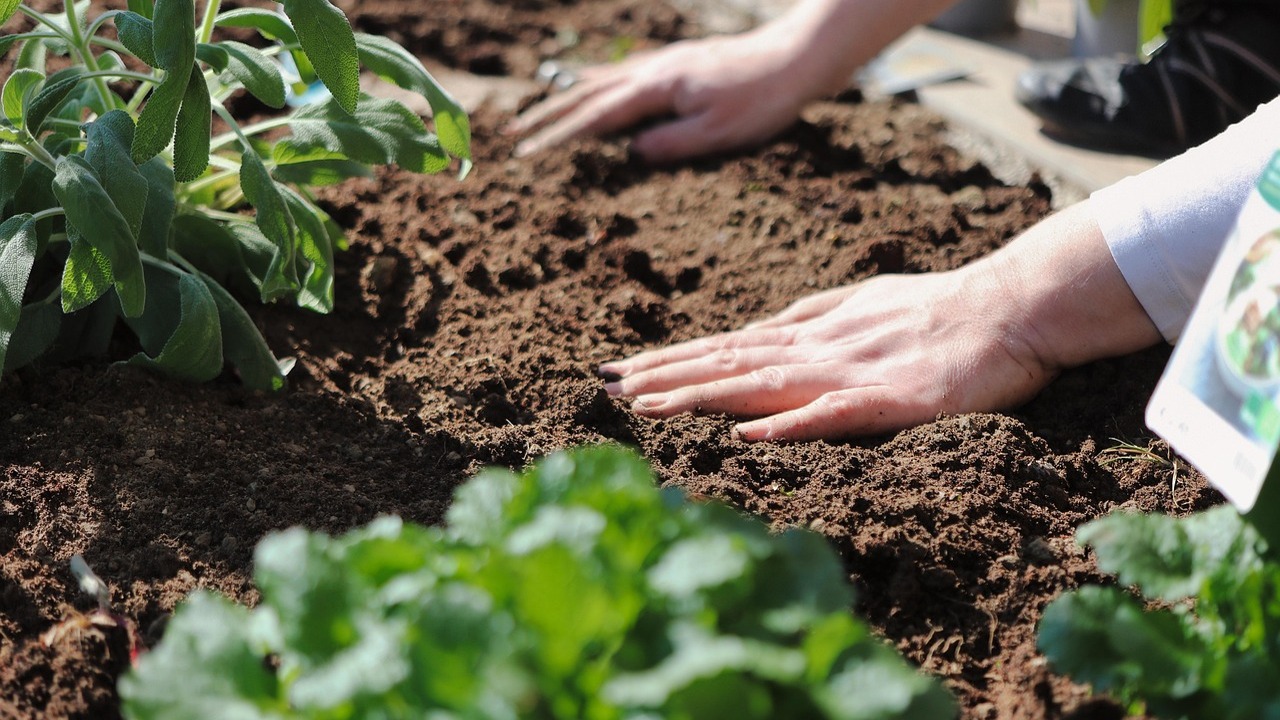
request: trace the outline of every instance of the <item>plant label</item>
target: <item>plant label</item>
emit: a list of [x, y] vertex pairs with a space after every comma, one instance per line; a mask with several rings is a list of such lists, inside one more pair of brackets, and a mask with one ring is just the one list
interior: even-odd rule
[[1280, 153], [1275, 154], [1242, 208], [1236, 223], [1213, 268], [1195, 308], [1148, 405], [1146, 419], [1149, 426], [1205, 475], [1242, 513], [1251, 510], [1274, 461], [1280, 437]]

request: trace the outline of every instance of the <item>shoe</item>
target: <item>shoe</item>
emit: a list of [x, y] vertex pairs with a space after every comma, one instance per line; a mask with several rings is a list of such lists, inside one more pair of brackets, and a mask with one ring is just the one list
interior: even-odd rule
[[1209, 139], [1280, 94], [1280, 3], [1234, 0], [1175, 2], [1174, 19], [1164, 30], [1166, 41], [1147, 61], [1095, 58], [1036, 63], [1018, 78], [1015, 94], [1019, 102], [1042, 119], [1046, 132], [1070, 143], [1111, 151], [1160, 157], [1172, 156]]

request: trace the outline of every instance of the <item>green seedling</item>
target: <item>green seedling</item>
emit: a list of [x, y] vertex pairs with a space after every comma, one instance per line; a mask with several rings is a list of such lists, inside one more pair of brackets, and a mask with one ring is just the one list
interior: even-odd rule
[[[290, 303], [324, 314], [333, 308], [334, 253], [347, 245], [342, 231], [316, 201], [313, 188], [368, 174], [372, 165], [393, 164], [414, 172], [439, 172], [458, 160], [460, 175], [469, 169], [470, 133], [467, 116], [412, 55], [386, 38], [355, 33], [340, 10], [327, 0], [286, 0], [281, 13], [249, 8], [221, 11], [220, 0], [208, 0], [199, 13], [194, 0], [129, 0], [127, 9], [95, 13], [89, 0], [66, 3], [63, 13], [50, 15], [10, 0], [0, 1], [0, 23], [21, 12], [30, 29], [0, 37], [0, 55], [7, 53], [13, 69], [0, 92], [0, 367], [7, 372], [35, 361], [104, 354], [122, 322], [136, 340], [137, 350], [127, 362], [193, 381], [211, 380], [229, 366], [253, 389], [280, 390], [291, 362], [276, 358], [241, 304], [241, 298]], [[366, 96], [360, 90], [361, 68], [425, 97], [432, 108], [434, 131], [400, 102]], [[245, 125], [226, 108], [228, 99], [244, 92], [283, 114]], [[284, 114], [295, 88], [319, 81], [328, 95]], [[221, 28], [251, 29], [261, 40], [254, 45], [216, 38]], [[50, 56], [61, 56], [56, 73], [46, 70]], [[213, 135], [215, 115], [226, 130]]]

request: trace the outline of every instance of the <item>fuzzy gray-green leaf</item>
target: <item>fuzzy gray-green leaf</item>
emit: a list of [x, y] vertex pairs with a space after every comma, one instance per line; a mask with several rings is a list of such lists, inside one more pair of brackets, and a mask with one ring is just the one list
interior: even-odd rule
[[286, 44], [295, 44], [299, 41], [293, 28], [285, 18], [274, 12], [253, 8], [239, 8], [219, 14], [215, 20], [215, 25], [222, 27], [230, 27], [253, 28], [266, 38]]
[[250, 150], [243, 153], [240, 174], [241, 187], [247, 200], [257, 211], [256, 222], [261, 231], [278, 249], [263, 281], [262, 294], [265, 299], [275, 299], [294, 292], [298, 286], [294, 263], [296, 248], [296, 226], [279, 188], [258, 156]]
[[4, 115], [15, 127], [22, 127], [24, 123], [24, 111], [34, 89], [44, 78], [43, 74], [35, 70], [29, 69], [17, 69], [12, 72], [4, 84], [2, 95], [2, 103]]
[[333, 99], [301, 107], [289, 120], [294, 136], [280, 140], [275, 151], [277, 157], [304, 156], [322, 150], [367, 164], [395, 164], [410, 171], [426, 173], [438, 172], [448, 166], [449, 160], [438, 141], [414, 112], [395, 100], [365, 96], [355, 114], [348, 114]]
[[209, 161], [212, 105], [208, 87], [202, 72], [193, 64], [190, 71], [188, 81], [176, 121], [173, 164], [175, 179], [180, 182], [189, 182], [201, 176], [208, 167]]
[[220, 72], [225, 70], [249, 92], [263, 102], [273, 108], [282, 108], [285, 103], [285, 84], [278, 65], [259, 50], [248, 45], [233, 41], [223, 41], [218, 43], [201, 45], [197, 52], [209, 62], [209, 56], [217, 57], [218, 65], [211, 62]]
[[126, 11], [115, 16], [114, 21], [120, 42], [139, 59], [151, 67], [159, 67], [154, 48], [154, 25], [152, 21], [137, 13]]
[[70, 251], [63, 267], [61, 282], [61, 303], [63, 312], [70, 314], [82, 310], [95, 302], [111, 289], [114, 282], [114, 277], [110, 262], [103, 252], [92, 246], [76, 228], [72, 227], [67, 229]]
[[142, 313], [145, 303], [145, 285], [136, 240], [127, 222], [88, 164], [77, 155], [58, 159], [53, 186], [54, 192], [65, 210], [67, 221], [82, 233], [86, 241], [109, 262], [113, 280], [120, 298], [123, 313], [129, 318]]
[[154, 53], [159, 67], [170, 73], [180, 71], [185, 75], [186, 69], [195, 62], [195, 9], [193, 0], [159, 0], [155, 3], [153, 19], [154, 23], [153, 41]]
[[298, 305], [322, 313], [332, 312], [334, 304], [334, 284], [333, 248], [324, 224], [325, 214], [289, 188], [284, 188], [282, 195], [295, 222], [299, 265], [298, 274], [300, 281], [298, 296]]
[[28, 131], [33, 135], [38, 134], [46, 118], [64, 102], [80, 82], [83, 72], [77, 68], [67, 68], [49, 77], [44, 86], [27, 105], [25, 121]]
[[139, 233], [147, 207], [148, 183], [131, 159], [130, 152], [135, 128], [131, 117], [124, 110], [112, 110], [89, 125], [86, 131], [87, 139], [85, 158], [99, 178], [111, 178], [104, 188], [128, 223], [135, 236]]
[[427, 99], [432, 109], [434, 126], [440, 143], [448, 153], [465, 160], [470, 160], [471, 131], [467, 114], [458, 102], [441, 87], [412, 54], [388, 38], [365, 34], [357, 34], [356, 39], [362, 64], [377, 75], [402, 88], [418, 93]]
[[236, 371], [245, 386], [253, 390], [276, 391], [284, 389], [286, 382], [279, 362], [273, 355], [261, 334], [241, 305], [220, 285], [208, 275], [200, 273], [198, 277], [203, 281], [217, 306], [222, 334], [223, 352], [226, 360]]
[[20, 3], [20, 0], [0, 0], [0, 24], [6, 23], [17, 9]]
[[34, 262], [38, 246], [38, 240], [31, 214], [24, 214], [11, 217], [0, 223], [0, 368], [5, 367], [5, 358], [13, 336], [21, 319], [23, 298]]
[[145, 351], [130, 358], [129, 364], [150, 368], [176, 378], [198, 382], [210, 381], [221, 372], [223, 361], [221, 331], [216, 305], [204, 282], [187, 272], [176, 272], [147, 266], [147, 278], [150, 294], [145, 311], [140, 317], [125, 320], [139, 337]]
[[344, 13], [327, 0], [284, 0], [285, 12], [292, 22], [299, 41], [315, 71], [341, 107], [349, 113], [355, 112], [360, 97], [359, 82], [359, 57], [353, 31]]

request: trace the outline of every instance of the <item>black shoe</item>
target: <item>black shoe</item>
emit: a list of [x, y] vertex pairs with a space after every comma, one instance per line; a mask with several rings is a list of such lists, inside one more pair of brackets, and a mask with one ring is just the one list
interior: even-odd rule
[[1175, 3], [1174, 21], [1165, 28], [1166, 43], [1145, 62], [1098, 58], [1037, 63], [1018, 78], [1016, 99], [1043, 120], [1046, 132], [1068, 142], [1118, 152], [1167, 157], [1204, 142], [1280, 94], [1280, 3], [1223, 0]]

